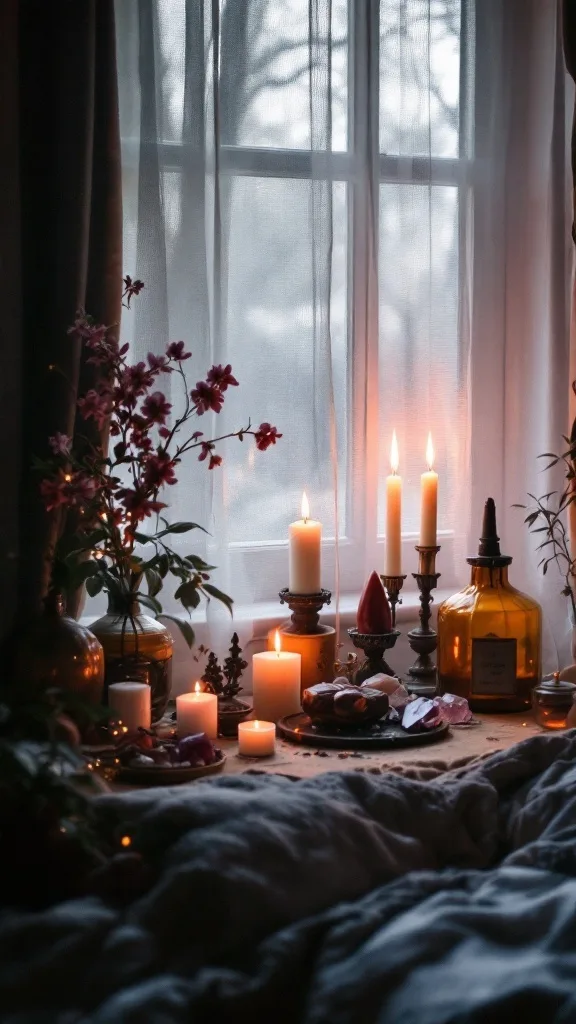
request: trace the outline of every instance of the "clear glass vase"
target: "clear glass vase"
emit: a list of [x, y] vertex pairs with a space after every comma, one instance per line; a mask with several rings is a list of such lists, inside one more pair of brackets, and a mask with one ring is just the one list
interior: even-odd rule
[[141, 611], [136, 594], [129, 594], [121, 601], [110, 593], [107, 613], [90, 625], [91, 630], [103, 646], [105, 661], [105, 693], [109, 683], [136, 680], [147, 683], [151, 689], [152, 722], [159, 722], [166, 709], [171, 692], [173, 648], [174, 642], [170, 633], [162, 623]]

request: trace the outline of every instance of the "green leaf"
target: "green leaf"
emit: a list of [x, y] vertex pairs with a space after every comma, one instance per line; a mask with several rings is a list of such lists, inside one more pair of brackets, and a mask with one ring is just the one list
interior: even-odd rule
[[193, 648], [195, 641], [195, 634], [190, 622], [177, 616], [169, 614], [163, 613], [161, 617], [175, 623], [178, 627], [189, 648]]
[[178, 522], [168, 526], [156, 535], [159, 538], [171, 534], [181, 534], [196, 529], [200, 529], [207, 534], [207, 531], [201, 525], [191, 522]]
[[151, 597], [155, 597], [162, 589], [163, 583], [161, 576], [152, 567], [145, 570], [145, 575], [148, 587], [148, 592]]
[[89, 578], [96, 575], [99, 568], [97, 560], [88, 560], [83, 562], [82, 562], [75, 568], [74, 573], [75, 582], [77, 585], [85, 582]]
[[197, 587], [194, 581], [185, 581], [177, 589], [175, 593], [175, 598], [181, 601], [184, 607], [188, 610], [191, 608], [197, 608], [200, 602], [200, 595]]
[[86, 581], [86, 589], [89, 596], [93, 597], [100, 593], [102, 589], [103, 585], [103, 581], [100, 576], [91, 576]]
[[205, 593], [223, 603], [228, 609], [231, 615], [233, 614], [232, 604], [233, 606], [233, 599], [221, 591], [213, 585], [208, 583], [205, 583], [202, 588]]
[[141, 544], [145, 544], [150, 543], [155, 541], [154, 537], [147, 535], [138, 531], [134, 533], [134, 537], [137, 542]]
[[199, 572], [208, 572], [215, 569], [217, 567], [207, 563], [199, 556], [191, 554], [184, 557], [185, 564], [189, 562], [195, 570]]
[[138, 596], [138, 602], [149, 608], [157, 614], [162, 613], [162, 607], [159, 601], [156, 600], [152, 595], [139, 593]]
[[158, 556], [157, 566], [156, 567], [159, 574], [162, 579], [166, 578], [170, 565], [170, 560], [168, 555], [164, 552]]

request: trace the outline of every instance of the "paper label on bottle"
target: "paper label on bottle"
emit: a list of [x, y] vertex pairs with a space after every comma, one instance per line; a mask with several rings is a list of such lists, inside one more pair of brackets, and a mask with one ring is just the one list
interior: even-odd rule
[[489, 636], [484, 638], [477, 638], [472, 640], [472, 694], [495, 695], [514, 695], [516, 691], [516, 651], [517, 641], [513, 638], [505, 639]]

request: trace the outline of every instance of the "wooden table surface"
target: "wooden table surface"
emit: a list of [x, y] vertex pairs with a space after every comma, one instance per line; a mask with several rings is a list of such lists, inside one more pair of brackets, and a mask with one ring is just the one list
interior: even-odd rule
[[471, 725], [452, 727], [446, 739], [420, 747], [364, 752], [360, 755], [335, 750], [298, 746], [277, 738], [275, 756], [260, 758], [249, 758], [238, 755], [236, 740], [219, 739], [218, 744], [226, 753], [227, 759], [223, 774], [236, 774], [255, 769], [269, 773], [279, 773], [302, 778], [308, 778], [327, 771], [356, 769], [377, 771], [392, 765], [432, 762], [452, 762], [462, 758], [483, 755], [507, 748], [528, 737], [542, 732], [530, 714], [509, 714], [475, 715]]

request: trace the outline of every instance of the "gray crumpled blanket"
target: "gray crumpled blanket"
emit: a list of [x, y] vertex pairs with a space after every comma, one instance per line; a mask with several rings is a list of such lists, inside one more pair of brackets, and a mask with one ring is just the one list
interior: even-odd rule
[[305, 1024], [433, 1024], [518, 1021], [571, 1024], [576, 1021], [576, 730], [565, 734], [535, 737], [490, 758], [464, 776], [425, 783], [397, 776], [339, 772], [297, 782], [280, 776], [230, 776], [181, 788], [100, 797], [99, 810], [108, 827], [125, 820], [136, 844], [160, 869], [159, 880], [145, 896], [120, 913], [94, 900], [73, 901], [33, 915], [5, 911], [0, 916], [0, 1017], [1, 1021], [118, 1024], [153, 1022]]

